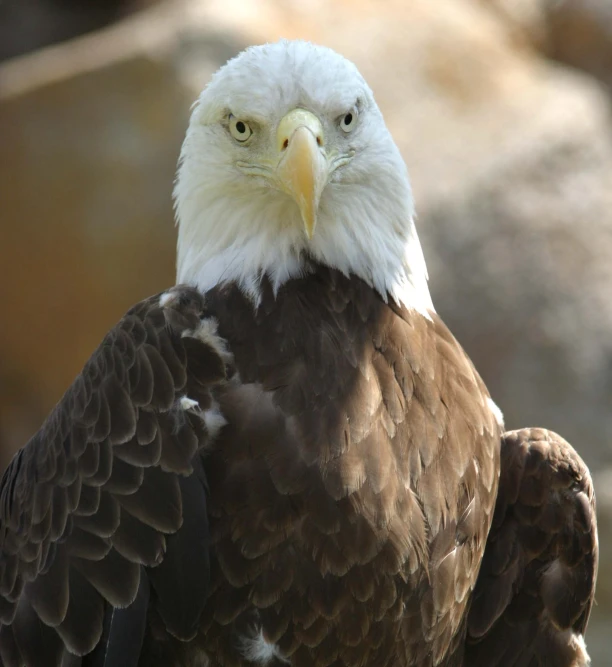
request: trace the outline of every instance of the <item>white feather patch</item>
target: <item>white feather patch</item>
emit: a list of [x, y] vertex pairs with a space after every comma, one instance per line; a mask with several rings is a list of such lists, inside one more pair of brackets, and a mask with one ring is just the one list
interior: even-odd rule
[[221, 429], [227, 422], [220, 409], [218, 402], [213, 399], [210, 408], [206, 410], [201, 410], [199, 402], [184, 395], [179, 400], [179, 405], [182, 410], [186, 411], [190, 411], [198, 415], [205, 423], [210, 440], [214, 440], [217, 437]]
[[221, 412], [217, 402], [213, 401], [210, 409], [203, 412], [203, 417], [209, 434], [212, 439], [216, 438], [223, 426], [227, 424], [227, 421]]
[[501, 410], [497, 405], [491, 398], [487, 398], [487, 404], [489, 408], [493, 414], [500, 428], [504, 429], [504, 419], [503, 414]]
[[573, 632], [569, 629], [560, 634], [560, 638], [562, 643], [570, 647], [573, 653], [572, 662], [568, 663], [568, 667], [589, 667], [591, 664], [591, 660], [588, 654], [585, 641], [583, 635]]
[[581, 634], [572, 633], [570, 644], [576, 651], [576, 661], [572, 667], [586, 667], [591, 664], [591, 660], [586, 648], [586, 644], [583, 635]]
[[218, 326], [218, 321], [214, 318], [205, 318], [200, 321], [200, 326], [194, 330], [187, 330], [182, 333], [182, 337], [192, 337], [197, 338], [214, 349], [226, 363], [230, 362], [233, 358], [227, 347], [226, 342], [217, 332]]
[[244, 636], [240, 638], [240, 648], [242, 653], [246, 660], [264, 665], [275, 658], [289, 665], [289, 660], [282, 655], [276, 645], [268, 642], [263, 635], [263, 630], [260, 629], [259, 634], [254, 637], [250, 637]]
[[199, 407], [199, 402], [186, 396], [182, 396], [180, 400], [180, 406], [183, 410], [187, 411], [188, 410], [192, 410]]
[[159, 301], [159, 306], [163, 308], [164, 307], [175, 297], [175, 293], [171, 290], [165, 292], [160, 296]]

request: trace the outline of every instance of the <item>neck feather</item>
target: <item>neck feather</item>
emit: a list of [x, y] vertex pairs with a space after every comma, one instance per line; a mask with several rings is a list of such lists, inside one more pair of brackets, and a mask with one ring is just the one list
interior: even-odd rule
[[306, 238], [297, 205], [288, 197], [267, 188], [253, 187], [240, 197], [235, 183], [230, 188], [211, 172], [206, 179], [194, 178], [195, 171], [182, 164], [175, 192], [178, 226], [177, 280], [206, 291], [223, 282], [235, 282], [256, 304], [260, 302], [262, 278], [267, 277], [276, 292], [287, 280], [305, 275], [313, 261], [338, 270], [347, 276], [356, 275], [376, 290], [385, 301], [391, 299], [426, 316], [434, 310], [427, 283], [427, 270], [413, 219], [412, 200], [407, 176], [377, 189], [374, 184], [338, 182], [329, 183], [321, 199], [316, 230], [312, 241]]
[[426, 316], [434, 310], [428, 287], [425, 262], [414, 224], [410, 221], [400, 253], [391, 252], [384, 239], [371, 235], [361, 238], [343, 228], [323, 232], [319, 230], [311, 242], [307, 242], [300, 227], [292, 233], [294, 225], [274, 224], [274, 218], [265, 220], [240, 216], [241, 220], [249, 220], [252, 233], [236, 234], [224, 234], [219, 238], [207, 231], [208, 225], [179, 225], [177, 281], [194, 285], [204, 292], [223, 282], [236, 282], [245, 294], [257, 304], [260, 300], [262, 279], [267, 276], [275, 292], [288, 280], [301, 277], [309, 272], [312, 261], [337, 269], [347, 276], [356, 275], [376, 290], [385, 301], [391, 299]]

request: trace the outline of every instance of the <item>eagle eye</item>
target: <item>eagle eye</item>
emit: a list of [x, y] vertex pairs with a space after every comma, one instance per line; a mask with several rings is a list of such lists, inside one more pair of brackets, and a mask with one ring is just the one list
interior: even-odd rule
[[251, 136], [253, 132], [249, 124], [245, 121], [237, 118], [230, 113], [229, 122], [229, 129], [230, 133], [235, 140], [241, 143], [246, 142]]
[[341, 117], [340, 116], [339, 124], [341, 129], [346, 133], [348, 133], [352, 131], [356, 125], [358, 117], [358, 112], [357, 107], [355, 107]]

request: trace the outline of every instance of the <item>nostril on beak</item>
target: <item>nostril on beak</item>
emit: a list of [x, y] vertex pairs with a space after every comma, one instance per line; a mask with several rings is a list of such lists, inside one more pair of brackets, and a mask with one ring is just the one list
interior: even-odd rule
[[[282, 143], [281, 150], [281, 151], [285, 151], [288, 148], [289, 144], [289, 137], [285, 137]], [[316, 142], [319, 147], [323, 146], [323, 139], [321, 134], [317, 134], [315, 138]]]

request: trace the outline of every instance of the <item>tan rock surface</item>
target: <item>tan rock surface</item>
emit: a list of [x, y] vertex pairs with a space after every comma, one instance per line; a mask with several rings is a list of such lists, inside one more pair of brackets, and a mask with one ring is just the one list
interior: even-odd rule
[[479, 0], [483, 7], [495, 13], [503, 21], [519, 47], [527, 45], [534, 47], [550, 58], [584, 71], [602, 80], [608, 87], [612, 89], [612, 2], [608, 0]]
[[546, 47], [548, 43], [547, 8], [551, 4], [551, 0], [479, 0], [482, 8], [494, 12], [500, 20], [504, 22], [511, 36], [515, 39], [517, 46], [530, 46], [542, 49]]
[[2, 156], [0, 163], [0, 195], [2, 221], [0, 227], [0, 300], [4, 305], [0, 335], [1, 365], [13, 374], [19, 371], [23, 384], [39, 397], [46, 412], [60, 396], [108, 328], [132, 302], [166, 286], [174, 277], [174, 237], [170, 191], [189, 101], [166, 64], [141, 57], [3, 99], [0, 105]]

